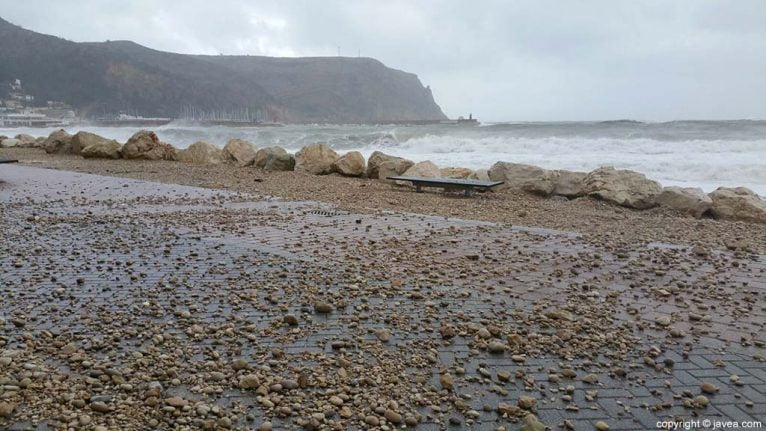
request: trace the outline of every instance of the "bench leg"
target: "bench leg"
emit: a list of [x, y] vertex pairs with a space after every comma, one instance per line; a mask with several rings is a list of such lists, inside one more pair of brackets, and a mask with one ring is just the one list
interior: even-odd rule
[[415, 186], [416, 192], [418, 193], [422, 193], [421, 184], [420, 186], [419, 184]]

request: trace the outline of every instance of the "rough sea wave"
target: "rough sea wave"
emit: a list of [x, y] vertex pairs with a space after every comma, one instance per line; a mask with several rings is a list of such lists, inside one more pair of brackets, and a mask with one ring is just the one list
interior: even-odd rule
[[[245, 138], [260, 147], [278, 145], [293, 151], [311, 143], [326, 143], [341, 152], [357, 150], [368, 156], [376, 149], [417, 161], [430, 160], [441, 166], [457, 166], [473, 168], [487, 168], [497, 161], [506, 161], [531, 164], [549, 168], [588, 171], [604, 165], [636, 170], [666, 185], [698, 186], [709, 192], [719, 186], [747, 186], [762, 195], [766, 195], [766, 121], [743, 120], [735, 121], [677, 121], [658, 123], [645, 123], [629, 120], [599, 122], [539, 122], [486, 124], [479, 127], [461, 127], [450, 125], [409, 126], [327, 125], [290, 125], [272, 128], [197, 127], [173, 123], [155, 129], [161, 139], [181, 148], [200, 140], [223, 146], [230, 138]], [[124, 142], [137, 129], [79, 126], [68, 131], [86, 130]], [[36, 136], [47, 134], [52, 130], [36, 129], [0, 129], [0, 134], [12, 136], [18, 133], [29, 133]]]

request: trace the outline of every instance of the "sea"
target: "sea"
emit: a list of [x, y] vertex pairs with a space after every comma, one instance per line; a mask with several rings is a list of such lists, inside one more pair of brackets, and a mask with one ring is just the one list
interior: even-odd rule
[[[766, 120], [641, 122], [629, 120], [594, 122], [517, 122], [487, 123], [472, 127], [447, 124], [417, 125], [286, 125], [279, 127], [203, 127], [176, 122], [153, 129], [162, 140], [182, 149], [200, 140], [222, 147], [231, 138], [244, 138], [260, 147], [279, 145], [292, 152], [312, 143], [326, 143], [339, 152], [358, 150], [367, 157], [376, 150], [418, 161], [429, 160], [442, 167], [488, 168], [497, 161], [531, 164], [550, 169], [588, 171], [603, 166], [635, 170], [666, 185], [697, 187], [709, 192], [720, 186], [745, 186], [766, 197]], [[124, 143], [135, 131], [135, 127], [97, 127], [81, 124], [66, 130], [72, 134], [83, 129]], [[0, 135], [14, 136], [19, 133], [28, 133], [34, 136], [48, 135], [53, 129], [14, 129], [0, 129]]]

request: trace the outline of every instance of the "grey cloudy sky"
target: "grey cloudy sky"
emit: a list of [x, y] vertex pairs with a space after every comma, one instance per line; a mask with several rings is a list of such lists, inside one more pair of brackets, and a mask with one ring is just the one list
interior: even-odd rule
[[343, 1], [157, 0], [0, 0], [0, 16], [26, 28], [76, 41], [94, 41], [128, 39], [152, 48], [183, 53], [276, 55], [281, 56], [334, 56], [339, 45], [342, 55], [376, 57], [388, 66], [416, 73], [424, 84], [431, 86], [438, 104], [451, 117], [472, 112], [482, 120], [586, 120], [630, 118], [648, 120], [746, 118], [766, 118], [766, 1], [659, 0], [655, 1], [544, 1], [443, 1], [349, 0]]

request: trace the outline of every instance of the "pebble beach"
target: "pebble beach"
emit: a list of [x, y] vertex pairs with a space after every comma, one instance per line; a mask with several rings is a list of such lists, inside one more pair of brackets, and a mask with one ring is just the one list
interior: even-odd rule
[[48, 154], [40, 148], [3, 148], [0, 155], [21, 162], [0, 167], [0, 195], [2, 227], [0, 294], [5, 298], [0, 318], [0, 426], [12, 429], [445, 429], [540, 430], [549, 429], [644, 430], [697, 417], [755, 423], [766, 415], [766, 227], [761, 223], [693, 217], [662, 206], [640, 211], [593, 198], [544, 197], [513, 189], [482, 193], [470, 198], [436, 191], [422, 193], [374, 179], [161, 160], [87, 159], [71, 154]]
[[318, 176], [297, 172], [270, 172], [258, 169], [228, 165], [200, 165], [159, 161], [141, 161], [90, 159], [64, 154], [47, 154], [39, 149], [9, 148], [3, 150], [4, 156], [19, 159], [23, 164], [47, 168], [217, 189], [254, 193], [294, 200], [313, 200], [331, 203], [350, 210], [372, 212], [383, 210], [400, 211], [575, 231], [596, 242], [613, 247], [636, 246], [656, 241], [695, 245], [721, 249], [740, 247], [763, 253], [766, 249], [766, 226], [751, 223], [695, 218], [664, 208], [636, 211], [588, 198], [570, 200], [545, 198], [513, 190], [480, 194], [469, 200], [457, 194], [433, 193], [414, 194], [411, 189], [364, 178], [348, 178], [337, 175]]

